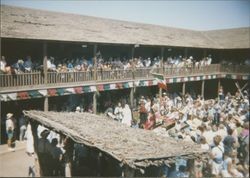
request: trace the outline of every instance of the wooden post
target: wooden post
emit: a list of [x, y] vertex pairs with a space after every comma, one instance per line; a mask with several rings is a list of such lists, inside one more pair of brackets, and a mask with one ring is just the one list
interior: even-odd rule
[[49, 106], [48, 97], [47, 94], [44, 99], [44, 111], [48, 111], [49, 110]]
[[97, 60], [96, 56], [97, 50], [97, 44], [94, 44], [93, 54], [93, 58], [94, 62], [93, 60], [94, 64], [94, 80], [97, 80]]
[[[96, 81], [98, 80], [97, 71], [97, 59], [96, 55], [97, 51], [97, 44], [94, 44], [93, 54], [94, 58], [93, 56], [94, 62], [93, 60], [94, 64], [94, 80]], [[97, 94], [96, 90], [93, 94], [93, 113], [96, 114], [97, 112]]]
[[133, 86], [130, 91], [130, 103], [132, 109], [134, 105], [134, 86]]
[[134, 60], [134, 56], [135, 48], [133, 45], [131, 53], [132, 67], [132, 72], [133, 86], [130, 91], [130, 100], [131, 110], [134, 106], [134, 98], [135, 86], [136, 88], [135, 83], [135, 71]]
[[[163, 71], [161, 72], [164, 77], [164, 47], [161, 47], [161, 59], [160, 66], [161, 70], [159, 71]], [[162, 97], [162, 88], [159, 88], [159, 94], [161, 100]]]
[[217, 96], [219, 99], [219, 92], [221, 85], [221, 81], [222, 80], [218, 79], [218, 83]]
[[201, 93], [201, 95], [204, 99], [204, 90], [205, 84], [205, 80], [202, 80]]
[[184, 82], [183, 81], [182, 90], [182, 95], [184, 98], [185, 94], [186, 90], [185, 92], [186, 87], [186, 83]]
[[96, 114], [97, 112], [97, 92], [94, 92], [93, 95], [93, 113]]
[[[44, 80], [44, 84], [47, 84], [48, 82], [48, 76], [47, 61], [47, 43], [45, 40], [43, 43], [43, 66]], [[48, 96], [46, 95], [44, 99], [44, 111], [48, 111]]]

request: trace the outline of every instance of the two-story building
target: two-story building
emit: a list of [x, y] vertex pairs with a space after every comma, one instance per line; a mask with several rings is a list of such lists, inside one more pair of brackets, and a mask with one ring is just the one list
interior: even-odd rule
[[[107, 96], [111, 98], [119, 95], [128, 96], [131, 105], [133, 105], [134, 96], [150, 92], [158, 92], [157, 82], [151, 74], [153, 68], [134, 68], [114, 70], [98, 70], [97, 59], [100, 52], [104, 60], [114, 56], [120, 58], [133, 59], [141, 57], [153, 59], [157, 56], [161, 63], [153, 70], [163, 73], [168, 86], [169, 92], [175, 92], [184, 93], [193, 91], [208, 99], [217, 96], [219, 86], [224, 86], [224, 92], [235, 92], [237, 89], [234, 82], [238, 81], [241, 88], [250, 80], [250, 67], [244, 64], [245, 59], [250, 59], [250, 28], [245, 28], [205, 31], [198, 31], [115, 20], [79, 15], [1, 5], [1, 56], [5, 57], [8, 66], [20, 61], [25, 60], [26, 56], [31, 56], [32, 62], [40, 65], [40, 70], [28, 71], [21, 73], [0, 73], [1, 120], [4, 120], [6, 113], [11, 112], [18, 116], [23, 109], [30, 109], [51, 110], [55, 104], [61, 105], [66, 100], [74, 100], [92, 103], [94, 112], [98, 112], [98, 104], [101, 100], [105, 100]], [[46, 65], [51, 55], [58, 63], [74, 58], [83, 57], [92, 63], [93, 67], [90, 71], [62, 72], [48, 71]], [[209, 66], [199, 67], [192, 66], [182, 70], [164, 66], [168, 57], [181, 56], [189, 58], [191, 56], [198, 61], [211, 54], [212, 62]], [[223, 65], [221, 61], [225, 61], [231, 65]]]

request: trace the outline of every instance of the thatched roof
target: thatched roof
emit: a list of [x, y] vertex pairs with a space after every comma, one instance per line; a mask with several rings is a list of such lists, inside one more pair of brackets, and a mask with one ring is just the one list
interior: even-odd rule
[[201, 150], [199, 145], [182, 141], [177, 141], [171, 138], [156, 135], [155, 132], [132, 128], [120, 123], [101, 116], [87, 113], [45, 112], [31, 110], [33, 111], [24, 111], [25, 115], [47, 127], [72, 138], [75, 142], [84, 144], [91, 147], [94, 147], [110, 155], [119, 161], [133, 168], [141, 169], [150, 165], [160, 165], [164, 163], [172, 163], [178, 157], [190, 159], [194, 158], [199, 155], [201, 156], [207, 155]]
[[249, 28], [230, 31], [225, 30], [227, 32], [224, 37], [224, 29], [219, 32], [205, 32], [181, 29], [161, 26], [137, 23], [85, 16], [81, 15], [61, 13], [48, 11], [2, 5], [1, 8], [1, 37], [9, 38], [30, 39], [55, 40], [62, 41], [90, 42], [103, 43], [132, 44], [151, 45], [170, 46], [208, 48], [250, 48], [249, 39]]
[[248, 27], [244, 28], [227, 29], [223, 30], [215, 30], [204, 32], [204, 35], [211, 39], [212, 40], [216, 43], [218, 48], [232, 49], [239, 48], [250, 48], [250, 28], [246, 28]]

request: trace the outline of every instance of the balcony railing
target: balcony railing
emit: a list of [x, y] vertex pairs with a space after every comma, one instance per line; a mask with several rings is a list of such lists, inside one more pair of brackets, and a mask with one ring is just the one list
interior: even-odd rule
[[151, 68], [140, 68], [124, 70], [96, 70], [96, 81], [95, 78], [94, 71], [80, 72], [59, 72], [61, 73], [53, 72], [47, 72], [47, 82], [42, 71], [38, 71], [26, 73], [14, 74], [0, 74], [0, 90], [15, 89], [15, 87], [44, 86], [51, 86], [57, 84], [69, 84], [90, 82], [99, 81], [97, 82], [106, 81], [111, 81], [141, 79], [153, 79], [151, 72], [158, 73], [164, 73], [165, 77], [192, 76], [196, 75], [209, 74], [250, 74], [250, 66], [243, 66], [227, 65], [213, 64], [208, 66], [202, 67], [195, 67], [183, 68], [173, 67]]

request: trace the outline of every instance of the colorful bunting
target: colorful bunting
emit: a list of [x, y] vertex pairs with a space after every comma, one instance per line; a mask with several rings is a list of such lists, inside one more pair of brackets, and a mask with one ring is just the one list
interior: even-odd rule
[[[36, 90], [8, 93], [0, 94], [0, 97], [1, 101], [21, 100], [25, 99], [40, 98], [46, 96], [60, 96], [72, 94], [79, 94], [100, 91], [105, 91], [119, 89], [131, 88], [135, 86], [136, 87], [143, 87], [159, 85], [157, 80], [136, 80], [136, 81], [112, 83], [106, 84], [102, 84], [87, 86], [81, 86], [65, 88], [60, 88], [46, 89]], [[250, 75], [242, 75], [224, 74], [221, 74], [217, 75], [213, 75], [193, 76], [183, 77], [167, 78], [165, 79], [166, 83], [166, 85], [170, 83], [177, 83], [182, 82], [197, 81], [209, 79], [225, 78], [228, 79], [249, 80], [250, 80]]]

